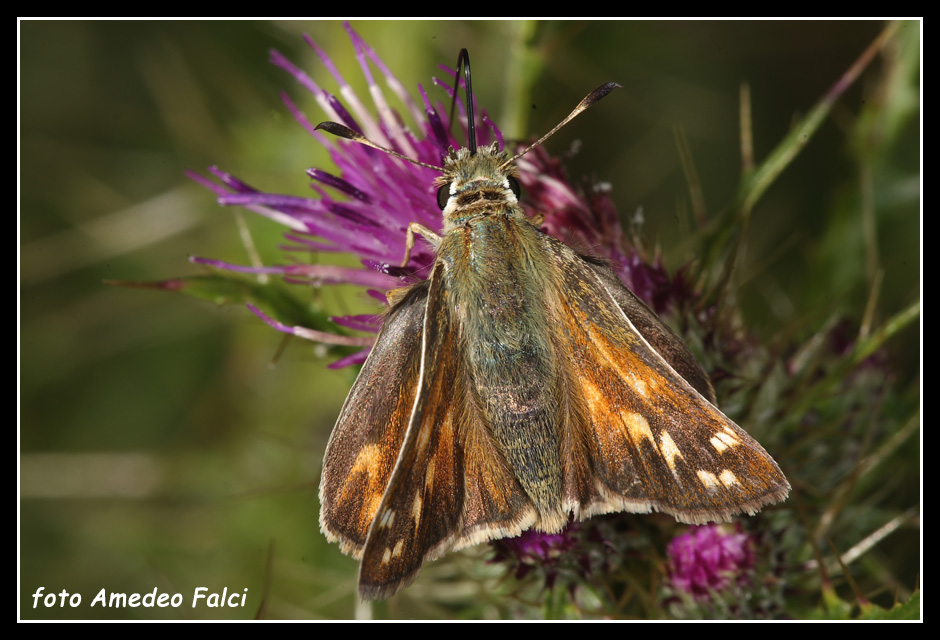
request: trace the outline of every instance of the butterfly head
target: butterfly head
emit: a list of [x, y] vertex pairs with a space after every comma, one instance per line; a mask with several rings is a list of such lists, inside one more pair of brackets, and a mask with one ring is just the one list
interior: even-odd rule
[[455, 225], [467, 219], [504, 207], [517, 206], [520, 192], [517, 169], [514, 164], [507, 164], [508, 152], [499, 148], [496, 142], [480, 147], [473, 151], [465, 147], [456, 151], [451, 149], [444, 161], [443, 173], [434, 184], [438, 187], [437, 201], [447, 225]]

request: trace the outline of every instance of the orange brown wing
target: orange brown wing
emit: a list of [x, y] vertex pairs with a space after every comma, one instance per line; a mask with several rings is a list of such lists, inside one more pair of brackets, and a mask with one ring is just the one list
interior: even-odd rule
[[585, 256], [580, 256], [599, 279], [603, 287], [614, 300], [633, 325], [660, 356], [693, 387], [712, 404], [716, 403], [714, 390], [708, 377], [701, 365], [682, 340], [647, 305], [628, 289], [605, 261]]
[[565, 506], [583, 519], [594, 514], [621, 511], [640, 512], [663, 511], [688, 524], [727, 520], [736, 513], [756, 513], [761, 507], [784, 499], [790, 487], [776, 463], [753, 438], [720, 412], [668, 364], [633, 325], [616, 301], [625, 294], [610, 289], [621, 284], [599, 277], [594, 269], [561, 243], [547, 237], [543, 241], [553, 257], [558, 295], [552, 312], [562, 330], [556, 340], [557, 348], [571, 364], [565, 383], [568, 425], [562, 445], [565, 464]]

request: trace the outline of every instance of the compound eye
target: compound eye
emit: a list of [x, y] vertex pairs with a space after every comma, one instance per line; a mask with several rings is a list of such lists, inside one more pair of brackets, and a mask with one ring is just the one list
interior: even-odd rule
[[437, 203], [440, 209], [444, 210], [450, 197], [450, 184], [447, 184], [440, 187], [437, 192]]
[[517, 199], [520, 199], [521, 195], [521, 188], [517, 180], [512, 176], [508, 176], [507, 178], [510, 189]]

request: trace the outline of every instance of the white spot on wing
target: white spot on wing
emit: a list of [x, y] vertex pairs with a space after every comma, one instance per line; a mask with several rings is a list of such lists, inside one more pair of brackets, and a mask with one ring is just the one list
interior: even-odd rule
[[728, 448], [728, 445], [721, 440], [718, 436], [715, 436], [710, 439], [710, 442], [715, 449], [719, 452], [723, 452], [724, 450]]
[[416, 494], [413, 502], [412, 511], [412, 516], [415, 526], [419, 524], [422, 512], [422, 504], [423, 502], [420, 496]]
[[728, 469], [724, 469], [720, 474], [719, 479], [725, 487], [729, 487], [734, 484], [738, 484], [738, 481], [735, 475], [732, 471]]
[[703, 470], [699, 470], [697, 473], [698, 478], [705, 488], [710, 491], [719, 488], [719, 480], [713, 473]]
[[678, 479], [675, 467], [675, 459], [678, 458], [682, 459], [683, 457], [675, 442], [667, 431], [663, 430], [660, 435], [660, 450], [666, 462], [673, 474]]
[[740, 444], [740, 440], [734, 435], [730, 435], [726, 432], [716, 434], [716, 437], [720, 439], [728, 445], [732, 447]]
[[378, 526], [381, 528], [390, 528], [393, 524], [395, 516], [395, 511], [391, 509], [387, 509], [381, 514], [380, 519]]
[[734, 447], [740, 445], [741, 441], [737, 438], [736, 434], [729, 433], [726, 426], [724, 431], [718, 432], [710, 439], [710, 443], [720, 452], [721, 452], [730, 447]]
[[648, 439], [655, 447], [655, 440], [647, 421], [640, 413], [626, 412], [621, 412], [621, 418], [632, 441], [637, 444], [644, 439]]

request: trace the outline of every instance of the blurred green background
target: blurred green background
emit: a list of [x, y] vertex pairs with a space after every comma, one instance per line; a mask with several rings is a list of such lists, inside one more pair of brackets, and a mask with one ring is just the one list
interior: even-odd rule
[[[346, 33], [338, 22], [20, 22], [20, 615], [25, 618], [329, 618], [354, 616], [356, 564], [325, 542], [317, 526], [317, 491], [321, 454], [355, 372], [328, 370], [313, 345], [294, 340], [272, 366], [282, 338], [241, 306], [217, 307], [182, 296], [106, 286], [104, 280], [154, 280], [201, 272], [189, 255], [248, 263], [232, 211], [217, 206], [213, 195], [183, 177], [183, 171], [216, 164], [264, 191], [308, 195], [305, 168], [329, 165], [324, 150], [295, 123], [277, 95], [285, 90], [316, 123], [323, 114], [289, 75], [267, 63], [268, 49], [276, 48], [331, 91], [337, 87], [300, 35], [307, 32], [325, 49], [363, 99], [368, 98]], [[673, 271], [694, 258], [688, 247], [689, 190], [679, 160], [674, 127], [684, 127], [710, 216], [731, 206], [740, 177], [739, 88], [746, 81], [750, 88], [756, 159], [761, 160], [852, 63], [884, 26], [877, 22], [608, 22], [521, 24], [506, 22], [362, 22], [355, 27], [410, 91], [420, 83], [437, 98], [444, 94], [429, 81], [466, 46], [472, 55], [476, 99], [509, 136], [540, 135], [552, 127], [591, 89], [613, 79], [625, 87], [557, 134], [547, 146], [557, 155], [582, 142], [568, 164], [571, 175], [608, 183], [623, 218], [643, 212], [643, 233]], [[871, 71], [849, 89], [819, 132], [756, 207], [740, 272], [740, 302], [749, 330], [768, 339], [791, 325], [806, 330], [834, 312], [859, 320], [869, 295], [871, 256], [857, 205], [862, 196], [852, 133], [883, 61], [876, 58]], [[920, 298], [920, 133], [916, 116], [892, 132], [891, 155], [878, 166], [877, 260], [885, 273], [875, 320], [879, 322]], [[100, 591], [182, 593], [187, 601], [179, 609], [92, 609], [88, 605]], [[918, 390], [919, 336], [911, 327], [887, 346], [899, 383]], [[356, 289], [303, 292], [337, 314], [377, 311], [376, 303]], [[279, 263], [280, 226], [245, 213], [249, 228], [266, 264]], [[249, 592], [244, 609], [190, 608], [194, 588]], [[82, 594], [82, 607], [31, 608], [36, 588]], [[437, 617], [447, 612], [416, 609], [409, 616]]]

